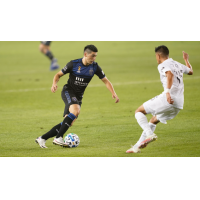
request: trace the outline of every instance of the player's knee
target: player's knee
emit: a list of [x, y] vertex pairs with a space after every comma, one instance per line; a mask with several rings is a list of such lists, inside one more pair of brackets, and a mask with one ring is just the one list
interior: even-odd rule
[[78, 105], [71, 105], [69, 109], [69, 112], [73, 114], [74, 114], [77, 118], [80, 113], [80, 106]]
[[135, 115], [138, 111], [139, 113], [139, 109], [136, 109], [135, 111]]
[[141, 109], [139, 108], [141, 107], [138, 108], [135, 110], [135, 114], [139, 112], [143, 113]]
[[77, 118], [80, 113], [80, 109], [77, 109], [73, 111], [73, 113]]
[[42, 53], [44, 48], [44, 47], [41, 43], [39, 46], [39, 49]]
[[41, 44], [39, 45], [39, 49], [42, 53], [46, 54], [46, 53], [49, 49], [49, 47], [44, 45], [45, 44]]
[[139, 112], [140, 112], [146, 115], [147, 114], [145, 110], [143, 105], [140, 106], [140, 107], [135, 110], [135, 114]]
[[74, 109], [69, 112], [71, 113], [77, 117], [78, 117], [78, 116], [80, 113], [80, 109], [78, 108], [76, 109]]

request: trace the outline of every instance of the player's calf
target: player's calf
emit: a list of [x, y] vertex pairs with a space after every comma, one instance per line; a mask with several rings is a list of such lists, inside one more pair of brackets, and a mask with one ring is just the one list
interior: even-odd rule
[[76, 116], [74, 114], [70, 113], [65, 118], [62, 123], [61, 127], [58, 134], [56, 135], [56, 139], [60, 138], [61, 136], [63, 139], [63, 136], [68, 129], [71, 125], [72, 123], [76, 118]]

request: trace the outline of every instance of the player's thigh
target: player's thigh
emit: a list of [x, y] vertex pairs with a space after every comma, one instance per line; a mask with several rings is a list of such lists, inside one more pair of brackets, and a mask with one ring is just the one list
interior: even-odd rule
[[135, 113], [140, 112], [144, 113], [142, 114], [147, 114], [145, 110], [143, 105], [142, 105], [136, 109]]
[[161, 113], [156, 115], [157, 120], [158, 120], [162, 123], [167, 124], [167, 120], [170, 120], [176, 117], [180, 111], [180, 109], [176, 108], [172, 106], [173, 107], [171, 107], [166, 110], [164, 111], [166, 112]]
[[80, 110], [82, 102], [78, 100], [73, 92], [65, 90], [63, 90], [61, 94], [63, 100], [65, 104], [64, 112], [63, 116], [65, 116], [69, 114], [70, 113], [72, 113], [77, 116], [80, 114]]
[[163, 94], [159, 95], [145, 102], [143, 105], [146, 112], [148, 114], [156, 115], [164, 112], [170, 108], [173, 107], [172, 104], [170, 104], [168, 103], [166, 98]]

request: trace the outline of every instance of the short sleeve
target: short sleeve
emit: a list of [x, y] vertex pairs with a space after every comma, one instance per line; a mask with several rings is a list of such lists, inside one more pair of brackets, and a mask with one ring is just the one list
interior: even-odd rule
[[165, 73], [168, 71], [171, 71], [172, 72], [169, 66], [165, 65], [160, 65], [158, 69], [161, 75], [167, 76], [166, 75]]
[[188, 74], [189, 73], [191, 69], [188, 67], [184, 65], [182, 65], [183, 72], [184, 74]]
[[105, 75], [100, 66], [97, 64], [97, 69], [95, 73], [100, 79], [102, 79], [106, 76]]
[[68, 63], [67, 63], [65, 67], [61, 70], [63, 73], [64, 74], [70, 73], [72, 71], [73, 67], [73, 62], [71, 61]]

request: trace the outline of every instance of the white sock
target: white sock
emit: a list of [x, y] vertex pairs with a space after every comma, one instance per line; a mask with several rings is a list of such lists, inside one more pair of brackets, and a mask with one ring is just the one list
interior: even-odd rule
[[154, 133], [152, 131], [150, 127], [150, 126], [146, 117], [143, 113], [139, 112], [138, 111], [135, 115], [135, 119], [136, 118], [138, 123], [146, 134], [146, 136], [148, 136]]
[[[146, 136], [146, 135], [145, 131], [143, 131], [141, 136], [137, 143], [134, 145], [139, 146], [141, 142], [145, 140]], [[155, 131], [156, 127], [156, 125], [150, 122], [149, 121], [149, 125], [153, 133]]]
[[143, 131], [139, 139], [135, 145], [136, 146], [138, 147], [142, 141], [144, 141], [146, 137], [146, 135], [145, 131]]
[[155, 131], [156, 127], [156, 125], [150, 122], [149, 123], [150, 127], [153, 133]]

